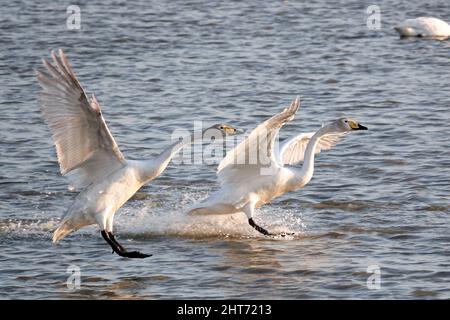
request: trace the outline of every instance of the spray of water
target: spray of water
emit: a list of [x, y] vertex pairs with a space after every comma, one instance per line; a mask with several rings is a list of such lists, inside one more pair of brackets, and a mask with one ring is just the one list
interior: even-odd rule
[[[188, 208], [208, 195], [207, 191], [196, 191], [188, 192], [173, 192], [169, 202], [165, 197], [148, 199], [143, 201], [134, 201], [125, 205], [115, 216], [115, 232], [130, 238], [150, 238], [156, 236], [173, 236], [199, 238], [207, 238], [212, 237], [221, 238], [225, 237], [236, 238], [266, 238], [249, 226], [245, 214], [239, 213], [231, 215], [209, 216], [191, 216], [186, 214]], [[295, 233], [295, 237], [278, 237], [282, 239], [290, 239], [302, 235], [306, 227], [302, 222], [301, 216], [297, 210], [288, 209], [271, 205], [257, 210], [254, 219], [262, 226], [274, 233]], [[45, 218], [45, 213], [38, 213], [35, 218], [25, 219], [8, 219], [0, 220], [0, 234], [4, 237], [35, 237], [51, 239], [52, 234], [59, 224], [59, 218]], [[79, 237], [97, 235], [96, 225], [76, 231], [72, 236]]]
[[[204, 192], [189, 192], [181, 194], [181, 198], [176, 201], [157, 206], [150, 206], [127, 207], [116, 219], [116, 226], [121, 234], [127, 234], [130, 236], [148, 237], [153, 236], [179, 236], [199, 238], [210, 237], [230, 237], [237, 238], [264, 237], [248, 225], [247, 219], [244, 213], [238, 213], [231, 215], [193, 216], [186, 214], [188, 208], [194, 203], [196, 203], [208, 194]], [[261, 209], [257, 210], [254, 219], [274, 233], [294, 233], [298, 235], [304, 232], [305, 226], [302, 222], [301, 217], [297, 211], [269, 206]], [[283, 239], [289, 239], [293, 237], [279, 237]]]

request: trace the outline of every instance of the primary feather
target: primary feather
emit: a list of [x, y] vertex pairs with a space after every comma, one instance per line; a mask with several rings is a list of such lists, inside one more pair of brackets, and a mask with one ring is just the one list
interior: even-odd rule
[[92, 183], [109, 175], [125, 165], [125, 159], [109, 130], [102, 115], [101, 107], [94, 95], [90, 100], [86, 94], [72, 69], [64, 53], [60, 49], [59, 58], [53, 51], [51, 56], [53, 64], [44, 59], [43, 61], [47, 71], [38, 71], [38, 80], [43, 89], [41, 95], [41, 108], [46, 121], [52, 132], [56, 148], [61, 173], [69, 178], [71, 185], [78, 189], [82, 189]]
[[278, 165], [278, 161], [276, 158], [276, 153], [274, 148], [277, 136], [280, 129], [284, 124], [292, 120], [300, 105], [300, 99], [298, 98], [292, 102], [290, 106], [286, 108], [281, 112], [273, 116], [259, 125], [252, 131], [248, 137], [226, 155], [224, 159], [219, 163], [217, 174], [221, 184], [231, 183], [237, 179], [242, 180], [247, 176], [252, 174], [253, 171], [257, 172], [264, 167], [270, 167], [273, 165]]

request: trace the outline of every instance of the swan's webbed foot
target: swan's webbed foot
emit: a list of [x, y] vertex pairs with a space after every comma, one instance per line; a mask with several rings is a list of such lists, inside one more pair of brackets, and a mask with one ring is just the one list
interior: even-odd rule
[[150, 253], [150, 255], [142, 253], [138, 251], [126, 251], [121, 254], [120, 255], [120, 256], [130, 258], [146, 258], [152, 256]]
[[144, 254], [138, 251], [127, 251], [124, 247], [120, 245], [111, 232], [107, 232], [103, 230], [104, 231], [101, 231], [102, 236], [109, 245], [110, 245], [114, 252], [120, 256], [130, 258], [144, 258], [152, 256], [150, 255]]
[[286, 232], [278, 233], [272, 233], [263, 228], [256, 224], [252, 218], [251, 218], [249, 219], [248, 220], [249, 224], [256, 230], [266, 236], [271, 236], [273, 237], [280, 236], [284, 237], [287, 236], [295, 235], [295, 233], [284, 233]]

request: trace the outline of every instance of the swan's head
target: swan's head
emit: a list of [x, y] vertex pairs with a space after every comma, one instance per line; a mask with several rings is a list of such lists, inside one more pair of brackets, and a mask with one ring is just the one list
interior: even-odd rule
[[367, 130], [368, 128], [362, 125], [355, 120], [351, 118], [341, 118], [339, 119], [334, 121], [327, 126], [327, 131], [335, 133], [346, 133], [352, 131], [363, 130]]
[[404, 37], [421, 36], [421, 34], [417, 32], [414, 28], [407, 26], [397, 26], [393, 28], [398, 32], [401, 37]]
[[231, 126], [226, 124], [220, 123], [221, 124], [216, 124], [207, 129], [207, 130], [212, 129], [218, 130], [222, 132], [225, 135], [233, 135], [241, 133], [241, 131]]

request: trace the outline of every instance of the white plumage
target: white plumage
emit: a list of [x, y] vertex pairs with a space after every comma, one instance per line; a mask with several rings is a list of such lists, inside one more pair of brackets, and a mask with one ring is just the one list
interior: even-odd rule
[[405, 20], [394, 28], [401, 36], [408, 37], [420, 37], [443, 38], [450, 37], [450, 25], [444, 21], [433, 17], [417, 17], [419, 18], [409, 19]]
[[[279, 161], [284, 165], [293, 165], [303, 161], [308, 143], [313, 136], [314, 132], [308, 133], [302, 133], [292, 138], [285, 141], [281, 146], [279, 154], [283, 157]], [[318, 142], [314, 152], [316, 154], [320, 153], [323, 150], [329, 150], [337, 144], [341, 138], [345, 133], [339, 134], [330, 134], [322, 136]]]
[[[54, 232], [53, 241], [57, 242], [73, 231], [91, 224], [98, 224], [102, 232], [103, 237], [116, 253], [124, 257], [137, 258], [142, 258], [150, 256], [136, 251], [130, 252], [126, 250], [118, 243], [113, 234], [113, 221], [115, 213], [139, 188], [161, 174], [177, 151], [187, 144], [194, 142], [194, 137], [203, 137], [193, 135], [187, 139], [183, 139], [173, 144], [156, 157], [149, 160], [126, 160], [110, 132], [102, 115], [100, 104], [95, 97], [88, 98], [70, 65], [63, 51], [59, 50], [59, 56], [52, 52], [52, 58], [53, 64], [44, 59], [45, 71], [38, 71], [37, 76], [42, 89], [41, 96], [41, 108], [45, 119], [52, 132], [60, 167], [61, 174], [66, 176], [69, 180], [70, 184], [80, 192], [62, 220], [58, 229]], [[223, 134], [231, 134], [236, 133], [236, 129], [224, 124], [217, 124], [205, 130], [213, 129], [218, 130]]]
[[[276, 141], [280, 128], [287, 122], [292, 120], [300, 105], [298, 97], [287, 109], [265, 121], [254, 129], [247, 138], [227, 154], [218, 167], [218, 179], [220, 183], [220, 189], [188, 212], [192, 214], [231, 214], [241, 212], [245, 213], [251, 226], [265, 235], [272, 235], [271, 233], [256, 224], [253, 220], [254, 209], [287, 192], [296, 190], [306, 185], [312, 177], [314, 169], [314, 155], [323, 150], [327, 150], [333, 147], [343, 135], [353, 130], [363, 130], [368, 129], [349, 117], [336, 120], [313, 133], [306, 133], [300, 134], [286, 141], [278, 149]], [[303, 161], [302, 168], [288, 166]]]

